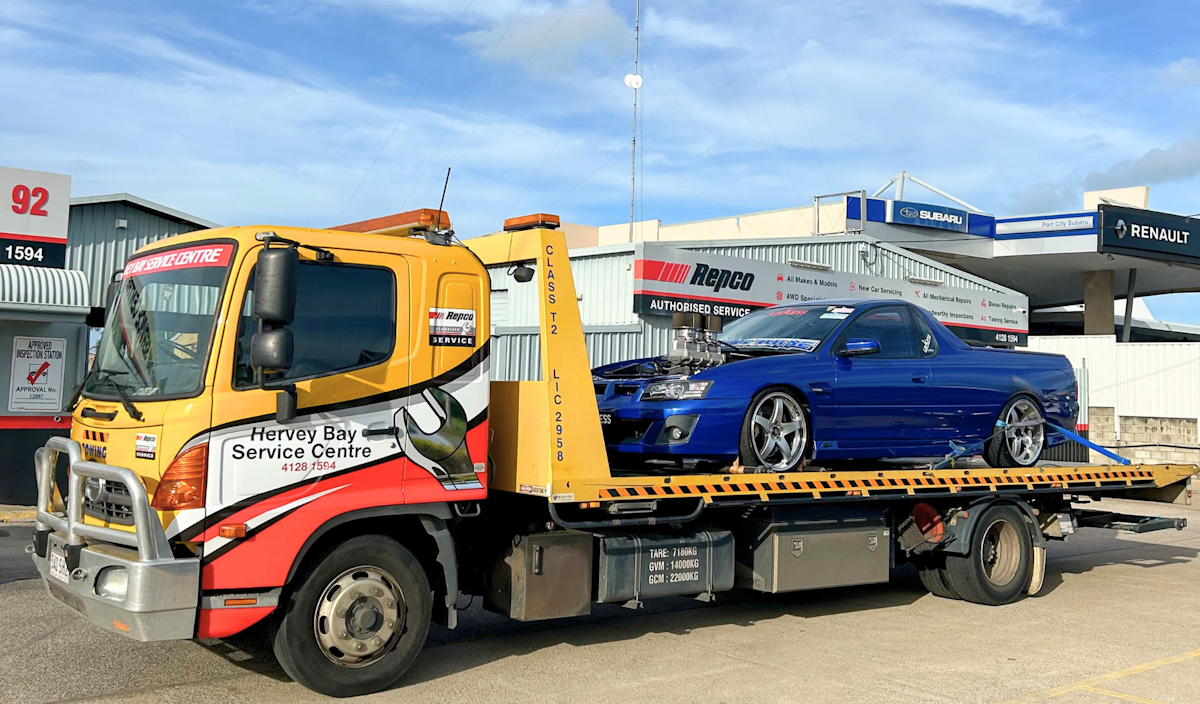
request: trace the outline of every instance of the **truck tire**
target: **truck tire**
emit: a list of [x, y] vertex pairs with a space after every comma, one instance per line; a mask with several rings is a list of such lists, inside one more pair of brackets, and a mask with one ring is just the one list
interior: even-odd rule
[[937, 597], [956, 600], [962, 598], [951, 585], [946, 571], [944, 555], [938, 555], [918, 564], [917, 569], [919, 578], [923, 586], [932, 594]]
[[949, 584], [964, 600], [984, 605], [1000, 605], [1010, 603], [1018, 599], [1029, 582], [1032, 566], [1032, 537], [1021, 512], [1011, 505], [993, 505], [984, 512], [976, 525], [969, 544], [969, 553], [965, 555], [947, 554], [945, 576]]
[[[983, 456], [986, 463], [993, 468], [1030, 467], [1037, 464], [1045, 448], [1046, 431], [1044, 424], [1039, 426], [1013, 429], [1011, 437], [1008, 432], [1001, 432], [986, 442]], [[1015, 396], [1006, 404], [998, 419], [997, 431], [999, 422], [1011, 423], [1044, 419], [1037, 402], [1027, 396]]]
[[431, 619], [432, 595], [428, 579], [419, 561], [397, 541], [379, 534], [352, 538], [332, 549], [306, 572], [273, 620], [272, 637], [274, 652], [281, 666], [295, 681], [316, 692], [335, 697], [363, 695], [384, 690], [395, 684], [412, 665], [427, 637]]
[[784, 472], [796, 470], [803, 461], [811, 440], [809, 420], [802, 402], [793, 391], [782, 387], [772, 387], [759, 392], [750, 403], [742, 424], [739, 442], [739, 456], [741, 464], [748, 467], [765, 467], [772, 472]]

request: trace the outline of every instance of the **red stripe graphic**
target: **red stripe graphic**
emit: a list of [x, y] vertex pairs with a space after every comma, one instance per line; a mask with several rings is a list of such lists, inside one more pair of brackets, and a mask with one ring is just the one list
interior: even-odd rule
[[36, 242], [55, 244], [66, 244], [66, 238], [26, 234], [0, 232], [0, 238], [13, 239]]
[[72, 418], [68, 415], [61, 416], [0, 416], [0, 429], [39, 429], [62, 428], [70, 428]]

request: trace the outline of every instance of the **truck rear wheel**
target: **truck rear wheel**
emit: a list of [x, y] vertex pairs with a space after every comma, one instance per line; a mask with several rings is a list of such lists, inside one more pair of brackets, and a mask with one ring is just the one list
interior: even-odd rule
[[946, 559], [946, 574], [949, 584], [964, 600], [985, 605], [998, 605], [1010, 603], [1020, 597], [1029, 582], [1032, 566], [1032, 537], [1020, 511], [1011, 505], [996, 505], [986, 510], [976, 525], [970, 540], [968, 555], [947, 554]]
[[427, 637], [431, 618], [432, 598], [429, 582], [418, 560], [398, 542], [382, 535], [359, 536], [340, 544], [318, 561], [301, 579], [275, 619], [272, 636], [275, 655], [288, 675], [309, 689], [334, 697], [356, 696], [381, 691], [395, 684], [413, 664]]
[[951, 585], [946, 570], [944, 555], [939, 554], [917, 565], [918, 576], [923, 586], [934, 596], [950, 599], [960, 599], [961, 597]]

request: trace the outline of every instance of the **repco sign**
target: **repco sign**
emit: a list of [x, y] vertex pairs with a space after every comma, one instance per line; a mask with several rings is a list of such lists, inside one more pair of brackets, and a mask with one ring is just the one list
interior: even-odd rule
[[689, 281], [689, 285], [706, 287], [716, 292], [726, 289], [745, 291], [750, 291], [755, 279], [754, 274], [732, 269], [723, 269], [712, 267], [702, 263], [696, 263], [694, 267], [694, 271]]

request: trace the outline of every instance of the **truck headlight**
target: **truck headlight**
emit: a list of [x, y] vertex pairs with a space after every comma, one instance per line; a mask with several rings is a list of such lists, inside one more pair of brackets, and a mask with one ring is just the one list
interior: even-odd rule
[[99, 596], [119, 601], [124, 601], [127, 595], [128, 581], [128, 572], [125, 567], [111, 566], [101, 570], [97, 576], [95, 584], [95, 593]]
[[713, 380], [676, 380], [672, 381], [656, 382], [647, 385], [642, 395], [642, 400], [651, 401], [684, 400], [704, 399], [713, 383]]

